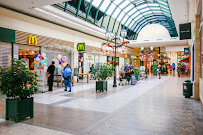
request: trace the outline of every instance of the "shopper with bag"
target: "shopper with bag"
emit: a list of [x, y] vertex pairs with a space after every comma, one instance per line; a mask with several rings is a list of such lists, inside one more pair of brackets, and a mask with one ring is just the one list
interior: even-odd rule
[[63, 91], [67, 91], [67, 88], [69, 84], [70, 90], [67, 92], [71, 92], [71, 88], [72, 74], [72, 70], [69, 63], [68, 65], [67, 63], [67, 65], [62, 72], [63, 74], [64, 81], [65, 85], [65, 90]]
[[53, 81], [54, 77], [55, 65], [54, 67], [55, 62], [53, 61], [52, 60], [52, 65], [49, 66], [47, 70], [48, 83], [49, 87], [48, 91], [53, 91]]

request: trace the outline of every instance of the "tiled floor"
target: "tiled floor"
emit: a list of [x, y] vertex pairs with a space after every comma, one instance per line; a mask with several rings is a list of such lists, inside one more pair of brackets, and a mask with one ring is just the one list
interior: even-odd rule
[[[156, 77], [149, 77], [148, 79], [139, 81], [135, 86], [130, 85], [126, 86], [119, 86], [116, 88], [112, 88], [112, 80], [109, 80], [108, 85], [108, 92], [95, 92], [95, 82], [87, 84], [81, 83], [85, 85], [74, 85], [72, 93], [64, 92], [62, 88], [57, 88], [54, 92], [41, 93], [34, 95], [35, 103], [35, 114], [33, 119], [28, 118], [16, 124], [12, 121], [5, 121], [0, 118], [0, 135], [11, 135], [15, 134], [20, 135], [66, 135], [74, 134], [77, 135], [166, 135], [203, 135], [203, 111], [200, 102], [192, 99], [187, 99], [182, 96], [182, 82], [189, 78], [184, 77], [180, 78], [172, 76], [163, 76], [160, 80]], [[5, 112], [5, 102], [2, 97], [0, 100], [0, 117], [4, 119]]]

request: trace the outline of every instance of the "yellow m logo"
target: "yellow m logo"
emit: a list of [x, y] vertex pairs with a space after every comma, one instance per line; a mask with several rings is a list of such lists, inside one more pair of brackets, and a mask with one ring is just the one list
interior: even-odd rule
[[29, 35], [28, 42], [29, 46], [31, 44], [37, 45], [37, 38], [36, 37], [31, 35], [30, 37]]
[[85, 51], [85, 44], [83, 43], [78, 43], [77, 49], [79, 50], [77, 51]]

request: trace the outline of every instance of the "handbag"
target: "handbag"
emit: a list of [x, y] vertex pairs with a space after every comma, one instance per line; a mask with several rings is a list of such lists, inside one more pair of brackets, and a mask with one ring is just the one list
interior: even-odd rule
[[49, 78], [51, 74], [47, 74], [48, 79]]

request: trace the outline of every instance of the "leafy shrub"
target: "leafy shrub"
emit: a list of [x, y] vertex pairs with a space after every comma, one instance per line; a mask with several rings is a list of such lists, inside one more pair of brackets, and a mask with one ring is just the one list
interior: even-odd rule
[[134, 73], [135, 75], [139, 75], [139, 69], [134, 69]]
[[113, 66], [109, 66], [108, 64], [104, 63], [105, 64], [100, 63], [100, 64], [94, 66], [93, 71], [94, 76], [95, 74], [95, 78], [99, 81], [105, 81], [107, 78], [112, 76], [114, 71], [113, 68]]
[[22, 64], [23, 62], [24, 61], [12, 60], [12, 63], [10, 67], [6, 68], [0, 68], [0, 90], [2, 95], [6, 95], [8, 98], [13, 99], [22, 99], [27, 98], [34, 94], [38, 89], [36, 79], [37, 75], [33, 73], [29, 70], [25, 68], [26, 67]]
[[158, 67], [158, 63], [154, 62], [152, 65], [152, 72], [157, 72]]

